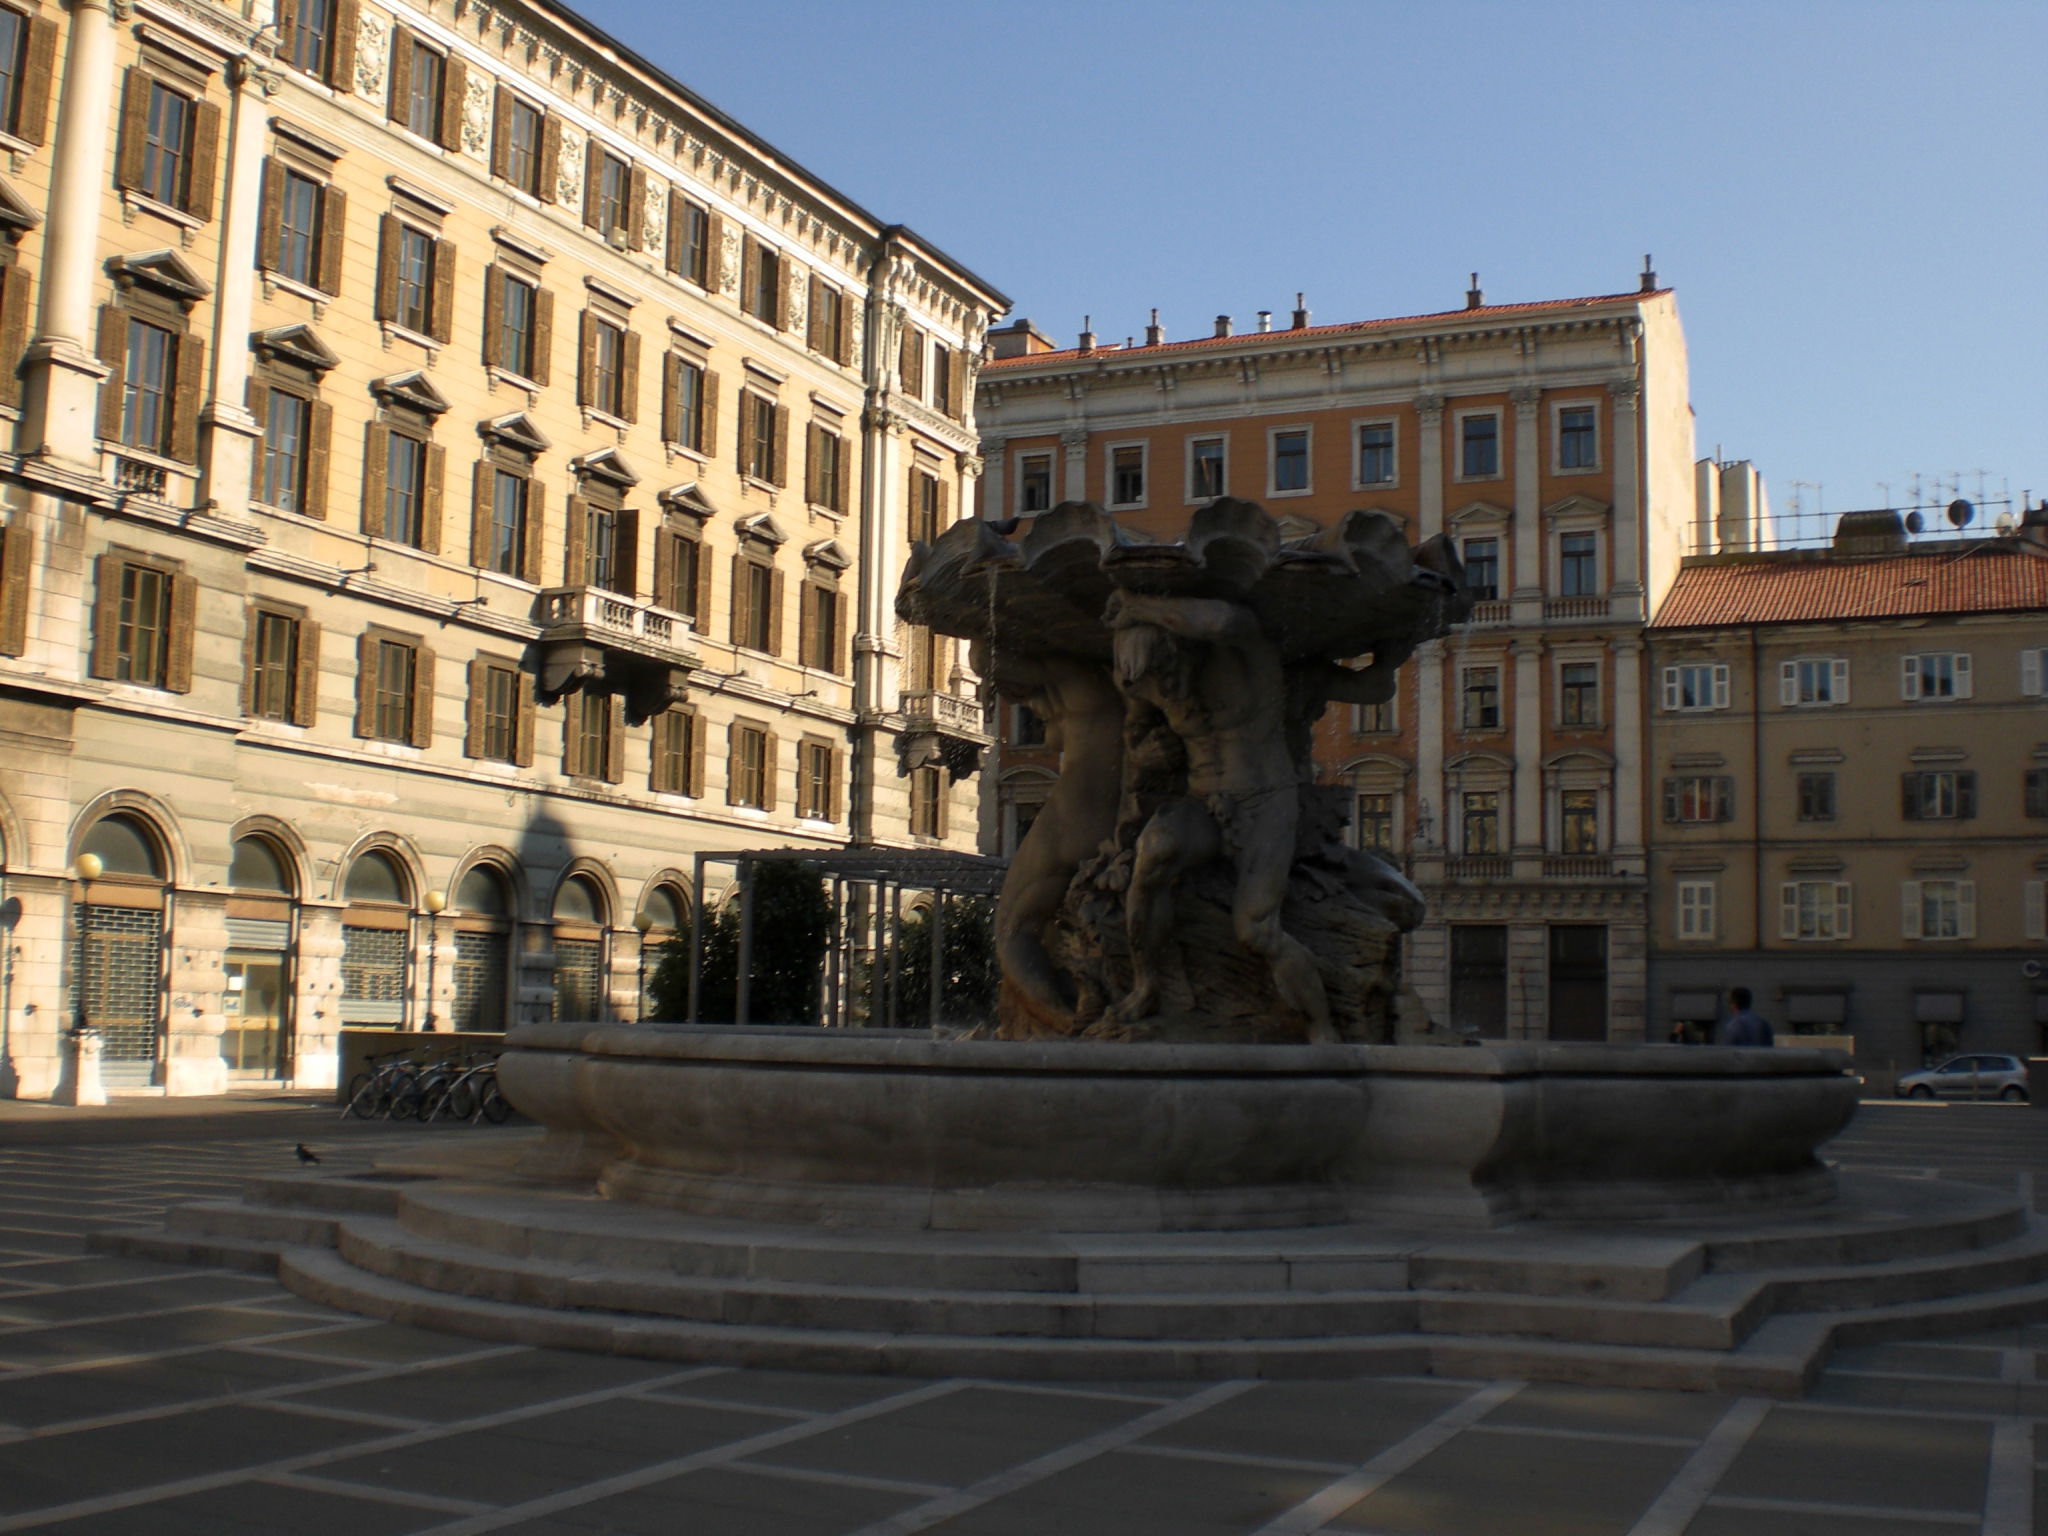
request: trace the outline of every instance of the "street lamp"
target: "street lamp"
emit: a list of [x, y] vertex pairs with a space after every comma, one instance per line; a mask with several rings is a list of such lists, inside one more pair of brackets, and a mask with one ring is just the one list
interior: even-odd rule
[[427, 1032], [433, 1032], [436, 1016], [434, 1011], [438, 942], [438, 915], [445, 910], [447, 902], [446, 892], [439, 890], [428, 890], [423, 898], [428, 915], [427, 934], [428, 981], [425, 1027]]
[[90, 852], [80, 854], [73, 863], [72, 872], [79, 885], [75, 919], [78, 937], [77, 995], [73, 1027], [75, 1033], [91, 1028], [87, 999], [87, 893], [89, 884], [104, 873], [104, 860], [99, 856]]
[[80, 886], [73, 910], [78, 936], [75, 1015], [67, 1043], [68, 1059], [63, 1063], [53, 1101], [73, 1105], [104, 1105], [107, 1101], [101, 1076], [99, 1031], [91, 1024], [88, 1002], [87, 951], [87, 895], [90, 883], [105, 872], [104, 860], [96, 854], [83, 853], [74, 861], [71, 871]]
[[650, 913], [642, 911], [635, 914], [632, 924], [639, 936], [638, 957], [638, 984], [636, 1022], [644, 1022], [647, 1014], [647, 966], [648, 934], [654, 926], [654, 920]]

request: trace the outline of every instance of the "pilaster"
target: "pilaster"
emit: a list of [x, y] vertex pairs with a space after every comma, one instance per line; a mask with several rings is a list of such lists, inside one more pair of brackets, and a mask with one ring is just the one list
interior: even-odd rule
[[1421, 645], [1415, 656], [1418, 710], [1415, 789], [1417, 800], [1416, 848], [1418, 869], [1428, 871], [1424, 878], [1440, 878], [1444, 828], [1449, 812], [1445, 802], [1443, 782], [1444, 744], [1444, 645], [1439, 639]]
[[219, 267], [215, 286], [214, 329], [209, 352], [211, 396], [204, 412], [199, 497], [201, 505], [237, 513], [248, 505], [257, 425], [246, 405], [254, 296], [266, 126], [264, 104], [280, 84], [278, 75], [246, 59], [235, 59], [228, 69], [231, 97]]
[[1444, 480], [1443, 435], [1444, 397], [1439, 393], [1427, 392], [1417, 396], [1414, 403], [1419, 425], [1418, 477], [1419, 501], [1419, 535], [1423, 541], [1442, 532], [1444, 524]]
[[1086, 490], [1087, 454], [1090, 436], [1086, 428], [1071, 428], [1060, 433], [1060, 441], [1064, 451], [1063, 500], [1080, 501], [1087, 499]]
[[1641, 388], [1639, 381], [1628, 379], [1609, 385], [1613, 420], [1613, 593], [1634, 599], [1627, 606], [1627, 616], [1641, 622], [1641, 597], [1645, 586], [1641, 555], [1645, 534], [1645, 508], [1642, 503], [1639, 442], [1639, 407]]
[[337, 1086], [340, 1039], [339, 1005], [344, 944], [340, 904], [300, 902], [292, 1009], [294, 1051], [291, 1071], [296, 1087], [317, 1089]]
[[173, 895], [165, 936], [168, 952], [168, 994], [165, 1000], [163, 1088], [168, 1096], [208, 1095], [226, 1092], [227, 1070], [222, 1050], [225, 1022], [222, 1000], [227, 933], [224, 890], [179, 890]]
[[1540, 388], [1522, 384], [1509, 391], [1515, 420], [1513, 504], [1513, 584], [1511, 596], [1516, 605], [1515, 618], [1518, 623], [1541, 622], [1542, 610], [1544, 543], [1540, 508], [1541, 434], [1539, 427]]
[[1644, 847], [1643, 761], [1646, 725], [1643, 715], [1642, 661], [1644, 646], [1638, 638], [1618, 638], [1613, 642], [1614, 702], [1613, 744], [1615, 757], [1613, 850], [1618, 875], [1643, 873]]
[[1006, 515], [1007, 467], [1007, 450], [1000, 440], [985, 439], [982, 445], [981, 458], [983, 462], [981, 516], [988, 521], [1002, 520]]
[[1515, 761], [1512, 847], [1516, 879], [1540, 879], [1544, 844], [1542, 752], [1544, 715], [1542, 681], [1543, 645], [1540, 638], [1518, 639], [1509, 646], [1515, 669], [1513, 737]]
[[75, 935], [70, 924], [70, 882], [55, 876], [40, 876], [10, 871], [0, 883], [0, 1098], [47, 1098], [55, 1088], [59, 1069], [59, 1035], [67, 1025], [68, 969], [75, 952]]

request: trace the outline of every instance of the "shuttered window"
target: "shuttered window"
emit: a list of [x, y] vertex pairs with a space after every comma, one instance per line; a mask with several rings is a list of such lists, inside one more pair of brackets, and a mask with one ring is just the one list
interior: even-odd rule
[[109, 551], [96, 560], [96, 590], [90, 670], [92, 676], [183, 693], [191, 691], [197, 596], [197, 580], [170, 563]]
[[178, 341], [170, 330], [138, 319], [127, 322], [126, 365], [121, 383], [122, 397], [120, 440], [124, 445], [158, 453], [168, 453], [171, 416], [172, 365]]
[[0, 10], [0, 127], [31, 144], [40, 145], [44, 140], [55, 61], [56, 22], [42, 17], [31, 18], [11, 9]]
[[650, 787], [657, 792], [701, 796], [701, 720], [692, 710], [671, 709], [655, 717], [651, 736]]

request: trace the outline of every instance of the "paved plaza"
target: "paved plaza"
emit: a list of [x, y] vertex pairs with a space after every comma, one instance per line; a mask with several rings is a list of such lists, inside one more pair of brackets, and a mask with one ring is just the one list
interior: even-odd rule
[[[0, 1529], [116, 1536], [659, 1533], [663, 1536], [1085, 1536], [1345, 1533], [1349, 1536], [1916, 1536], [2048, 1533], [2047, 1324], [1958, 1339], [1842, 1350], [1804, 1402], [1388, 1376], [1344, 1382], [1074, 1385], [864, 1378], [662, 1364], [503, 1346], [365, 1320], [298, 1300], [267, 1278], [98, 1255], [86, 1246], [95, 1229], [148, 1224], [181, 1198], [232, 1196], [244, 1174], [291, 1170], [296, 1140], [346, 1169], [402, 1144], [525, 1133], [338, 1123], [331, 1110], [285, 1099], [237, 1107], [121, 1103], [103, 1115], [0, 1104]], [[2048, 1152], [2048, 1112], [2002, 1106], [1872, 1106], [1831, 1152], [1845, 1165], [2025, 1189]]]

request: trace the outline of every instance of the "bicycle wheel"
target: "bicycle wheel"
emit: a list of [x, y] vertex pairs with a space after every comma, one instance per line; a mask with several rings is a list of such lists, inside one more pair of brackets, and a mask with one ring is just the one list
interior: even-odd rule
[[451, 1085], [439, 1110], [449, 1118], [466, 1121], [474, 1118], [478, 1112], [479, 1098], [477, 1079], [473, 1074], [464, 1074]]
[[382, 1094], [377, 1077], [363, 1072], [352, 1079], [346, 1113], [365, 1120], [375, 1118], [381, 1106]]
[[480, 1113], [493, 1124], [502, 1124], [509, 1119], [512, 1109], [499, 1088], [494, 1074], [486, 1078], [480, 1093]]
[[450, 1088], [446, 1078], [437, 1078], [422, 1086], [415, 1108], [416, 1118], [423, 1123], [429, 1123], [441, 1113], [449, 1098]]

